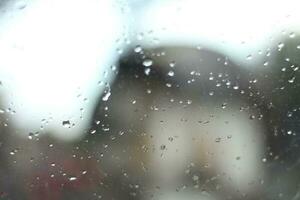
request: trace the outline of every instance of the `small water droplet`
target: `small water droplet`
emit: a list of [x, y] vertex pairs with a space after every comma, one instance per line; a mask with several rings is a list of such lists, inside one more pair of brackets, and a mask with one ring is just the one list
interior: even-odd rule
[[174, 75], [174, 71], [169, 71], [168, 74], [168, 76], [173, 77]]
[[223, 108], [221, 109], [225, 109], [227, 105], [227, 103], [222, 103], [221, 107]]
[[295, 77], [293, 77], [287, 81], [290, 83], [294, 83], [295, 79]]
[[62, 122], [62, 125], [67, 128], [70, 128], [71, 124], [72, 123], [68, 120], [66, 120]]
[[161, 150], [165, 150], [166, 149], [166, 145], [161, 145], [160, 148]]
[[235, 90], [238, 90], [239, 88], [239, 86], [233, 86], [234, 91]]
[[166, 86], [170, 88], [171, 86], [172, 88], [172, 84], [170, 83], [166, 83]]
[[149, 76], [151, 71], [151, 69], [149, 68], [145, 68], [144, 72], [145, 74], [145, 75]]
[[254, 118], [255, 120], [255, 115], [250, 115], [249, 119], [253, 120]]
[[248, 55], [246, 58], [247, 60], [251, 60], [252, 59], [252, 55]]
[[283, 44], [282, 42], [278, 44], [278, 51], [282, 51], [281, 50], [284, 46], [284, 42]]
[[175, 61], [171, 61], [169, 64], [170, 67], [173, 68], [175, 67], [176, 63]]
[[102, 98], [102, 101], [108, 101], [108, 100], [111, 95], [111, 93], [109, 89]]
[[194, 175], [192, 179], [194, 180], [192, 181], [198, 181], [199, 180], [199, 176], [195, 175]]
[[295, 33], [293, 32], [292, 31], [289, 35], [290, 38], [294, 38], [295, 37]]
[[265, 66], [268, 66], [269, 62], [267, 61], [265, 62], [264, 63], [263, 65]]
[[143, 50], [142, 49], [140, 45], [138, 45], [134, 48], [134, 52], [139, 53]]
[[73, 181], [77, 180], [77, 177], [71, 177], [70, 176], [69, 181]]
[[143, 66], [148, 67], [152, 66], [153, 62], [151, 59], [145, 59], [143, 62]]

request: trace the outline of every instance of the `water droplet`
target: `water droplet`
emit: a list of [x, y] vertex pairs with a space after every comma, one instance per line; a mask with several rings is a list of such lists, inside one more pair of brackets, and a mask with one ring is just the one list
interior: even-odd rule
[[284, 42], [283, 44], [282, 42], [278, 44], [278, 51], [282, 51], [281, 50], [284, 46]]
[[168, 74], [168, 76], [173, 77], [174, 75], [174, 71], [169, 71]]
[[293, 77], [287, 81], [290, 83], [294, 83], [295, 79], [295, 77]]
[[34, 135], [34, 133], [30, 132], [28, 135], [28, 139], [32, 140]]
[[221, 109], [225, 109], [227, 105], [227, 103], [222, 103], [221, 107], [223, 108]]
[[146, 59], [143, 61], [143, 65], [146, 67], [148, 67], [152, 66], [153, 62], [151, 59]]
[[144, 72], [145, 74], [145, 75], [149, 76], [151, 71], [151, 69], [149, 68], [145, 68]]
[[294, 38], [295, 37], [295, 33], [293, 32], [292, 31], [289, 35], [290, 38]]
[[175, 67], [176, 63], [175, 61], [171, 61], [169, 64], [170, 67], [173, 68]]
[[102, 101], [108, 101], [108, 100], [111, 95], [111, 93], [109, 89], [102, 98]]
[[233, 86], [234, 91], [235, 90], [238, 90], [239, 88], [239, 86]]
[[77, 180], [77, 177], [71, 177], [70, 176], [69, 181], [73, 181]]
[[194, 180], [192, 181], [198, 181], [199, 180], [199, 176], [195, 175], [194, 175], [192, 179]]
[[166, 145], [161, 145], [160, 148], [161, 150], [165, 150], [166, 149]]
[[268, 66], [269, 62], [267, 61], [265, 62], [264, 63], [263, 65], [265, 66]]
[[68, 120], [66, 120], [62, 122], [62, 125], [67, 128], [70, 128], [71, 124], [72, 123]]
[[172, 84], [170, 83], [166, 83], [166, 86], [170, 88], [171, 86], [172, 88]]
[[247, 60], [251, 60], [252, 59], [252, 55], [248, 55], [246, 58]]
[[138, 45], [134, 48], [134, 52], [138, 53], [142, 51], [142, 49], [140, 45]]

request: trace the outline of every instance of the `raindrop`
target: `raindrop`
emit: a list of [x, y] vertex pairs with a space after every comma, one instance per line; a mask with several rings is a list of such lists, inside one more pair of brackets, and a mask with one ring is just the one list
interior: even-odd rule
[[171, 86], [172, 88], [172, 84], [170, 83], [166, 83], [166, 86], [170, 88]]
[[251, 60], [252, 59], [252, 55], [248, 55], [246, 58], [247, 60]]
[[142, 51], [142, 49], [140, 45], [138, 45], [134, 48], [134, 52], [138, 53]]
[[290, 38], [294, 38], [295, 37], [295, 33], [293, 32], [292, 31], [289, 35]]
[[198, 181], [199, 180], [199, 176], [195, 175], [193, 177], [193, 181]]
[[28, 139], [31, 139], [29, 140], [33, 139], [34, 133], [30, 132], [28, 135]]
[[146, 67], [148, 67], [152, 66], [153, 62], [151, 59], [146, 59], [143, 61], [143, 65]]
[[71, 177], [70, 176], [69, 181], [74, 181], [78, 179], [75, 177]]
[[69, 120], [66, 120], [62, 122], [62, 125], [67, 128], [70, 128], [71, 124]]
[[225, 109], [227, 105], [227, 103], [222, 103], [221, 107], [223, 108], [221, 109]]
[[160, 148], [161, 150], [165, 150], [166, 149], [166, 145], [161, 145]]
[[173, 68], [175, 67], [176, 63], [175, 61], [171, 61], [169, 64], [170, 67]]
[[295, 79], [295, 77], [293, 77], [287, 81], [290, 83], [294, 83]]
[[145, 68], [144, 72], [146, 76], [147, 74], [147, 76], [150, 75], [151, 69], [149, 68]]
[[238, 90], [239, 88], [239, 86], [233, 86], [234, 91], [235, 90]]
[[267, 61], [265, 62], [264, 63], [263, 65], [265, 66], [268, 66], [269, 62]]
[[254, 118], [255, 120], [255, 115], [250, 115], [249, 119], [253, 120]]
[[174, 71], [169, 71], [168, 74], [168, 76], [173, 77], [174, 75]]
[[278, 44], [278, 51], [282, 51], [281, 50], [284, 46], [284, 42], [283, 44], [282, 42]]
[[103, 101], [107, 101], [111, 95], [111, 93], [109, 89], [102, 98]]

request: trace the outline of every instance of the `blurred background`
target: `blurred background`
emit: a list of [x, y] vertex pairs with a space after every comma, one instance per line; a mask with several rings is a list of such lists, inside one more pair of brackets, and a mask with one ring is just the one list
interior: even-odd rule
[[300, 16], [297, 1], [288, 0], [284, 2], [261, 1], [165, 0], [0, 0], [0, 199], [57, 200], [71, 199], [144, 200], [232, 200], [245, 199], [300, 200], [300, 85], [299, 79], [300, 55]]

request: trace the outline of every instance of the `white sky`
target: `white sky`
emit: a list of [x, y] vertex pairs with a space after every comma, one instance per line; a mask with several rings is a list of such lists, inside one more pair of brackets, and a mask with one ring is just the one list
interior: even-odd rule
[[[32, 0], [10, 3], [5, 13], [1, 13], [0, 20], [0, 76], [3, 86], [5, 108], [12, 107], [16, 112], [13, 118], [26, 136], [31, 129], [38, 129], [41, 125], [41, 119], [53, 119], [45, 128], [55, 129], [56, 136], [63, 139], [72, 139], [80, 136], [90, 120], [92, 110], [97, 99], [103, 90], [96, 83], [104, 79], [102, 74], [106, 70], [110, 73], [110, 66], [116, 63], [119, 55], [116, 49], [121, 46], [116, 41], [129, 31], [135, 37], [138, 32], [147, 35], [151, 31], [151, 35], [131, 45], [139, 44], [146, 46], [172, 45], [181, 44], [195, 46], [199, 45], [206, 46], [224, 53], [237, 62], [252, 65], [259, 50], [265, 51], [269, 44], [274, 44], [273, 37], [285, 30], [287, 35], [300, 26], [299, 2], [290, 0], [284, 2], [255, 0], [247, 1], [230, 0], [226, 1], [209, 0], [172, 0], [134, 1], [141, 5], [138, 9], [127, 7], [126, 0]], [[62, 126], [63, 120], [69, 120], [76, 126], [70, 129]], [[80, 108], [85, 108], [82, 121], [80, 117]], [[250, 63], [246, 58], [249, 54], [253, 55], [253, 59]], [[107, 81], [112, 78], [108, 74]], [[22, 5], [27, 5], [22, 10]]]

